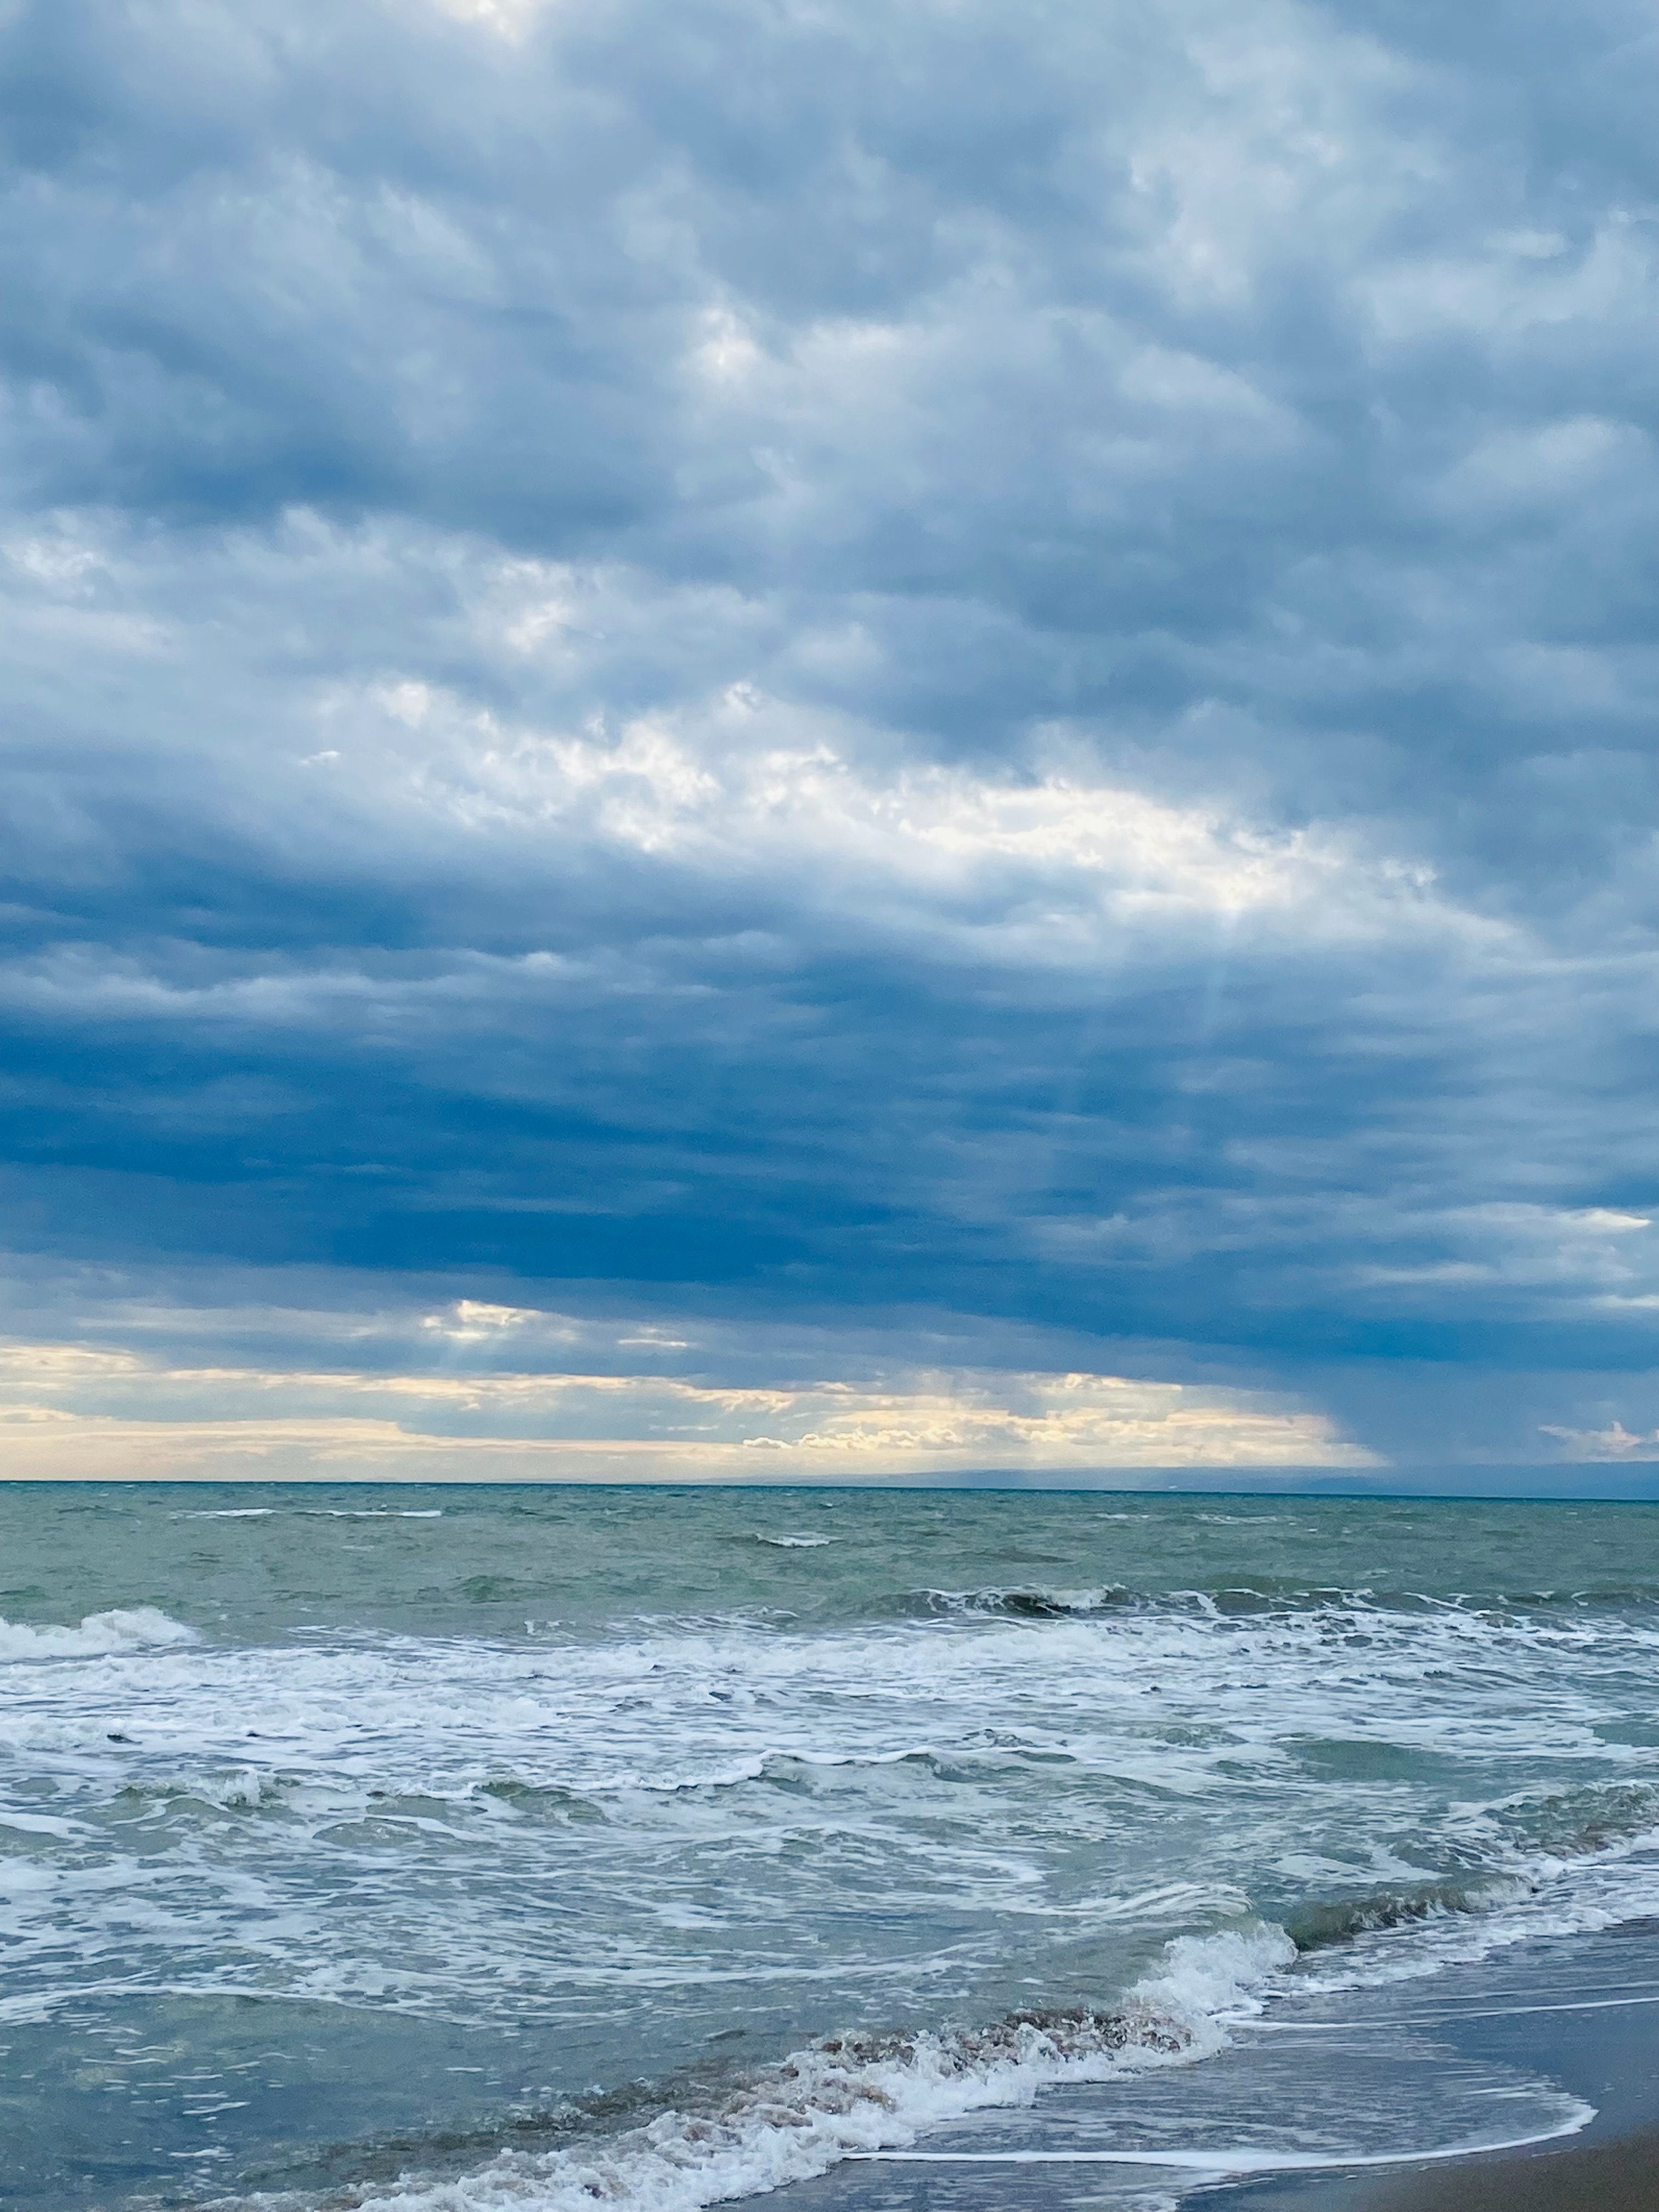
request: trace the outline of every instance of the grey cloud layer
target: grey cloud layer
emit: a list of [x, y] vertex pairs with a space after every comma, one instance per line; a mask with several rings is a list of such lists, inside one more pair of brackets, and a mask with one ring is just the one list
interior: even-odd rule
[[[1462, 1362], [1474, 1408], [1496, 1367], [1545, 1373], [1499, 1454], [1555, 1427], [1651, 1429], [1653, 868], [1650, 335], [1655, 205], [1634, 87], [1654, 53], [1635, 11], [1480, 9], [1480, 29], [1400, 9], [526, 9], [500, 31], [417, 4], [269, 9], [12, 8], [1, 434], [19, 500], [3, 529], [15, 940], [0, 994], [16, 1039], [8, 1115], [19, 1233], [46, 1250], [507, 1276], [840, 1317], [911, 1306], [1218, 1361], [1388, 1428], [1365, 1360]], [[1432, 1449], [1395, 1415], [1389, 1448]]]

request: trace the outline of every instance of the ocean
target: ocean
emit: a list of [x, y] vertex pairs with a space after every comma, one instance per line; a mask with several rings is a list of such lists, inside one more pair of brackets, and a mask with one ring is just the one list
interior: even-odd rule
[[1451, 2048], [1449, 2013], [1571, 2002], [1589, 1972], [1600, 2002], [1651, 2002], [1618, 1939], [1659, 1910], [1659, 1506], [990, 1491], [0, 1486], [0, 2112], [7, 2199], [25, 2212], [152, 2204], [395, 2205], [403, 2212], [683, 2212], [772, 2192], [771, 2206], [998, 2207], [1018, 2201], [1167, 2209], [1225, 2177], [1314, 2171], [1569, 2132], [1589, 2116], [1582, 2096], [1516, 2057]]

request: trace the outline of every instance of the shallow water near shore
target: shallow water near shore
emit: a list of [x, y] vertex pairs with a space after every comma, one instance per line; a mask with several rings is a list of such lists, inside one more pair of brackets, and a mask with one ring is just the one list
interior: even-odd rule
[[1496, 2050], [1444, 2057], [1423, 2013], [1565, 1960], [1659, 1904], [1659, 1507], [1165, 1496], [67, 1486], [0, 1491], [0, 1911], [9, 1967], [0, 2010], [9, 2192], [23, 2207], [276, 2199], [678, 2211], [781, 2188], [787, 2203], [988, 2203], [986, 2156], [1020, 2159], [1020, 2198], [1164, 2206], [1224, 2177], [1536, 2136], [1583, 2124], [1583, 2093]]

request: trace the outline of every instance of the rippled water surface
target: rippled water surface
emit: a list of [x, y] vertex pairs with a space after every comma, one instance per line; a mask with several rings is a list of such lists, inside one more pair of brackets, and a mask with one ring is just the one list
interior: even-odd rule
[[1547, 2082], [1412, 2065], [1410, 2037], [1376, 2043], [1388, 1991], [1659, 1909], [1659, 1508], [1059, 1495], [83, 1486], [0, 1490], [0, 1906], [8, 1967], [0, 2012], [10, 2185], [27, 2206], [347, 2194], [424, 2203], [692, 2207], [836, 2171], [856, 2151], [922, 2149], [1029, 2104], [1052, 2132], [1079, 2095], [1143, 2203], [1171, 2203], [1186, 2169], [1141, 2167], [1142, 2152], [1233, 2154], [1272, 2102], [1281, 2160], [1367, 2151], [1340, 2101], [1292, 2112], [1273, 2034], [1316, 2014], [1418, 2089], [1425, 2140], [1487, 2141], [1575, 2124], [1575, 2106]]

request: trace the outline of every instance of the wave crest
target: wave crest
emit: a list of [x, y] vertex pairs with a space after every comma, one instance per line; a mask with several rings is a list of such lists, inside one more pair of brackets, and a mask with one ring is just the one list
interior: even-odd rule
[[1309, 1900], [1286, 1919], [1286, 1930], [1299, 1954], [1328, 1948], [1360, 1936], [1451, 1915], [1476, 1914], [1522, 1885], [1490, 1877], [1478, 1881], [1434, 1881], [1401, 1887], [1382, 1887], [1345, 1898]]

